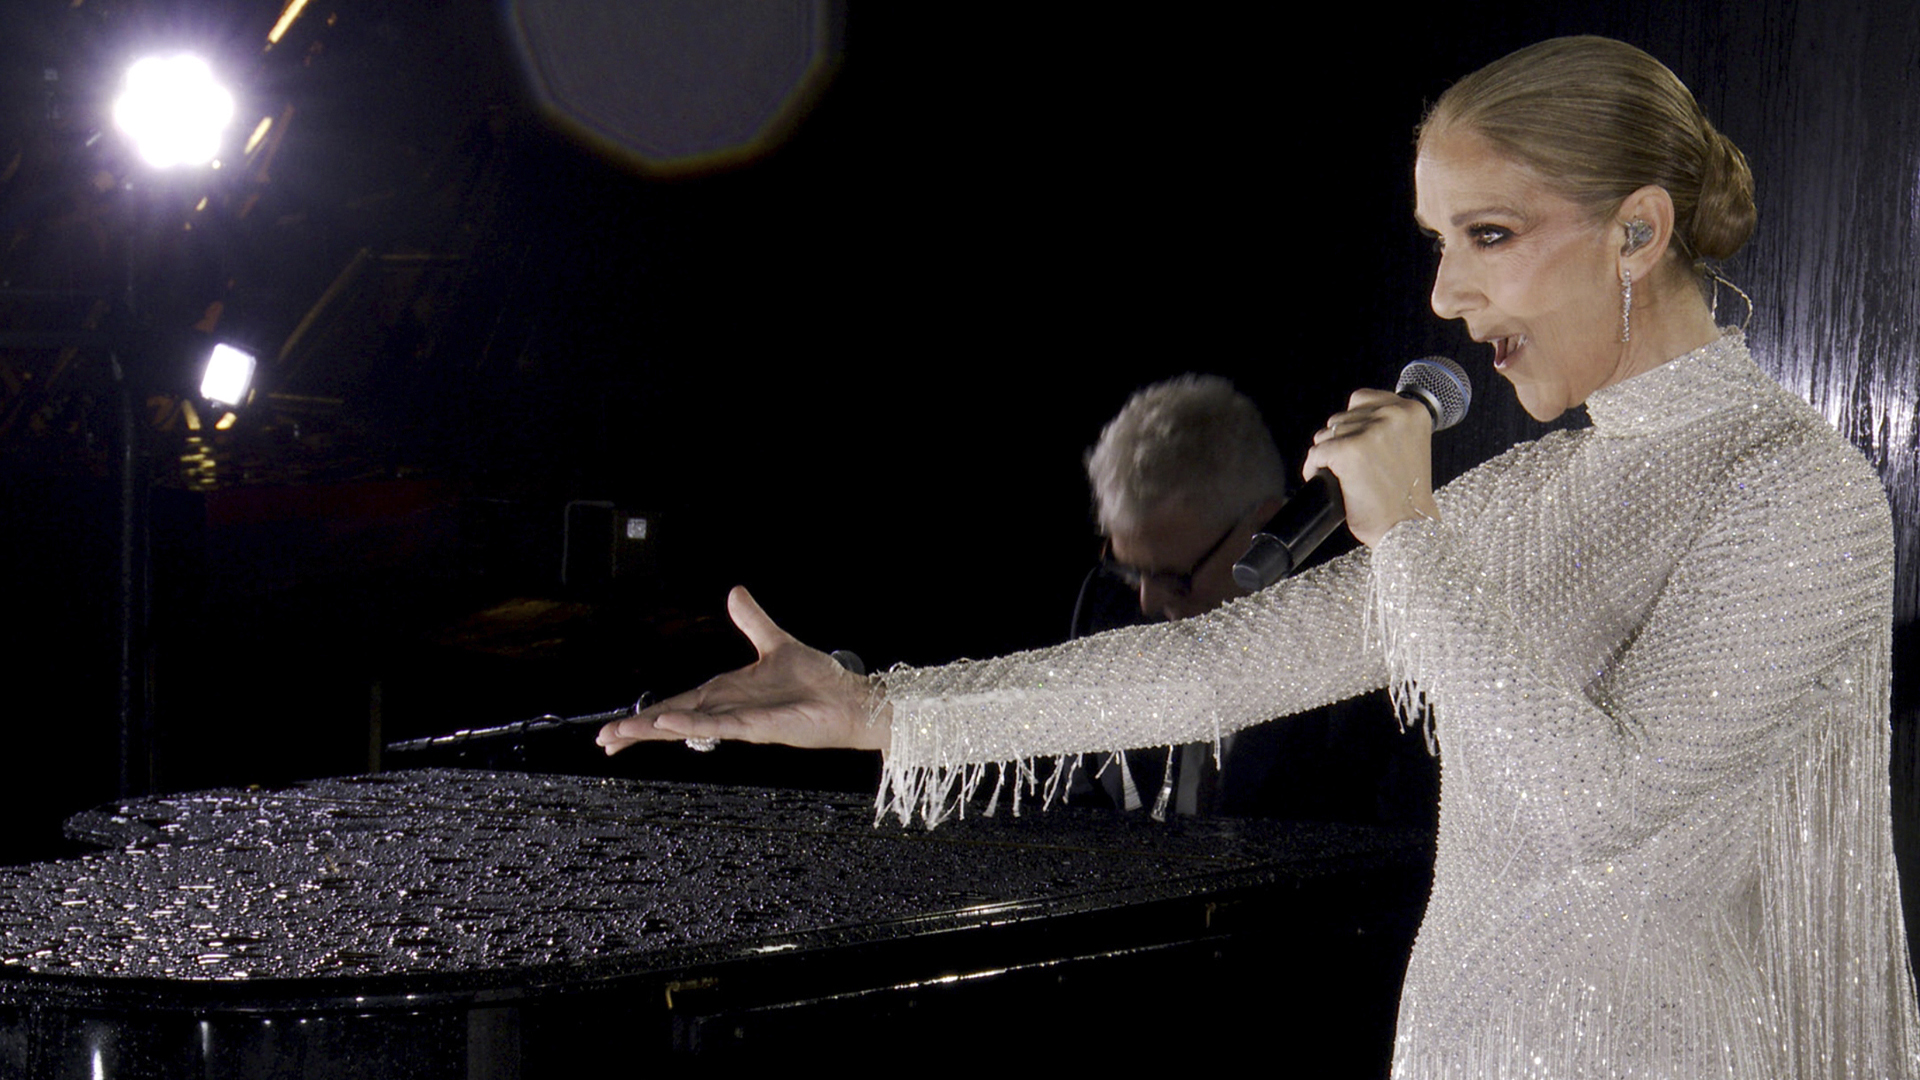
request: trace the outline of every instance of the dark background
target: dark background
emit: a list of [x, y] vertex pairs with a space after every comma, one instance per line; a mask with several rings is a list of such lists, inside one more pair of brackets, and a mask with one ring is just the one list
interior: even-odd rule
[[[670, 692], [750, 657], [719, 616], [726, 587], [743, 582], [803, 641], [857, 650], [872, 667], [996, 653], [1060, 640], [1094, 541], [1079, 456], [1136, 386], [1188, 370], [1225, 374], [1262, 404], [1284, 450], [1295, 450], [1355, 386], [1388, 384], [1405, 359], [1437, 351], [1461, 358], [1482, 397], [1470, 422], [1436, 443], [1446, 477], [1538, 433], [1476, 348], [1425, 310], [1431, 256], [1410, 223], [1412, 126], [1449, 80], [1530, 41], [1580, 31], [1623, 37], [1666, 61], [1752, 161], [1759, 191], [1760, 231], [1726, 270], [1756, 301], [1749, 336], [1760, 362], [1823, 409], [1886, 478], [1899, 537], [1894, 776], [1897, 839], [1914, 867], [1916, 528], [1920, 524], [1914, 335], [1920, 302], [1920, 8], [1908, 3], [1663, 5], [1462, 3], [1391, 21], [1373, 11], [1305, 19], [1110, 8], [1095, 13], [855, 2], [829, 11], [827, 76], [784, 140], [762, 157], [705, 175], [657, 176], [601, 141], [583, 142], [530, 92], [514, 41], [534, 5], [316, 3], [273, 50], [260, 49], [278, 4], [35, 1], [0, 14], [0, 220], [6, 329], [117, 329], [151, 484], [151, 620], [132, 665], [136, 789], [277, 782], [381, 766], [381, 740], [613, 705], [646, 690]], [[57, 821], [120, 786], [115, 546], [120, 441], [107, 348], [23, 347], [0, 349], [0, 555], [7, 601], [8, 858], [58, 852]], [[145, 41], [202, 41], [242, 97], [238, 133], [276, 116], [268, 148], [198, 177], [153, 179], [100, 130], [112, 81]], [[582, 735], [534, 754], [539, 766], [860, 787], [872, 769], [859, 758], [650, 747], [603, 766]], [[264, 351], [263, 391], [229, 432], [189, 431], [179, 359], [196, 321]], [[614, 583], [561, 585], [561, 522], [569, 500], [604, 500], [651, 516], [652, 540]], [[583, 38], [578, 63], [624, 70], [635, 50], [603, 35]]]

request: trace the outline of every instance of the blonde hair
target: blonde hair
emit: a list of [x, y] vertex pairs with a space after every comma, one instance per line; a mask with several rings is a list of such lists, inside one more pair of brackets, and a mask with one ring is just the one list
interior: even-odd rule
[[1497, 151], [1536, 170], [1560, 195], [1592, 209], [1597, 219], [1612, 214], [1631, 192], [1652, 184], [1666, 189], [1674, 203], [1676, 247], [1698, 273], [1701, 260], [1729, 258], [1750, 238], [1756, 219], [1751, 171], [1742, 152], [1708, 122], [1690, 91], [1668, 68], [1640, 49], [1612, 39], [1586, 36], [1551, 39], [1513, 52], [1454, 83], [1434, 104], [1419, 127], [1419, 140], [1447, 130], [1464, 130], [1485, 139]]

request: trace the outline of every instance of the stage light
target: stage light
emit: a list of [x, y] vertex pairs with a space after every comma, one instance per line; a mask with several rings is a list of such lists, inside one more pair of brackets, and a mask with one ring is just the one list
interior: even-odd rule
[[140, 157], [151, 167], [165, 169], [180, 165], [200, 166], [210, 163], [218, 152], [222, 136], [235, 110], [233, 95], [216, 82], [211, 68], [199, 57], [183, 54], [168, 58], [147, 57], [135, 62], [128, 70], [124, 88], [112, 107], [115, 127], [132, 139]]
[[200, 396], [212, 403], [231, 406], [244, 405], [256, 365], [255, 357], [251, 354], [223, 343], [214, 346], [207, 360], [200, 386]]

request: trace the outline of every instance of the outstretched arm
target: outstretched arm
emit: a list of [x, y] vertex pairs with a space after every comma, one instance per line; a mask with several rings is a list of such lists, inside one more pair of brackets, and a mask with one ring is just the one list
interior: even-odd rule
[[773, 622], [743, 587], [735, 587], [728, 595], [728, 614], [756, 649], [759, 660], [602, 728], [596, 740], [610, 755], [641, 741], [716, 738], [817, 748], [834, 747], [884, 750], [889, 743], [890, 726], [885, 706], [875, 710], [877, 690], [868, 680], [850, 673], [828, 655], [803, 644]]

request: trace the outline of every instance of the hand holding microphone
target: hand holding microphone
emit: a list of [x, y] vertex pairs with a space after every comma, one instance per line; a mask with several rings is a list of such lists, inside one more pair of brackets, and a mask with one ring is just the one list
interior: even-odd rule
[[[1346, 411], [1335, 415], [1318, 434], [1304, 466], [1312, 475], [1305, 486], [1254, 539], [1248, 551], [1233, 567], [1235, 583], [1251, 593], [1287, 575], [1336, 528], [1349, 521], [1357, 538], [1369, 545], [1394, 524], [1409, 516], [1432, 516], [1430, 455], [1423, 441], [1430, 433], [1455, 425], [1465, 416], [1471, 399], [1471, 386], [1459, 364], [1440, 356], [1410, 362], [1402, 371], [1395, 394], [1369, 390], [1355, 392]], [[1422, 429], [1414, 433], [1406, 425], [1418, 423]], [[1419, 402], [1423, 409], [1410, 409], [1408, 402]]]

